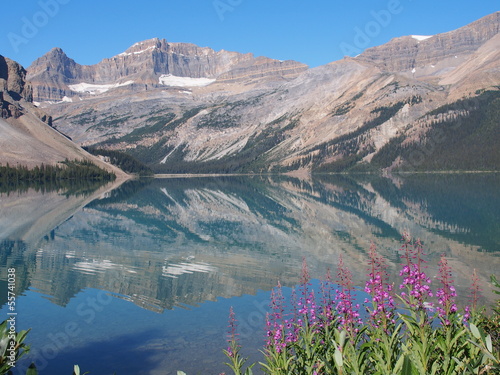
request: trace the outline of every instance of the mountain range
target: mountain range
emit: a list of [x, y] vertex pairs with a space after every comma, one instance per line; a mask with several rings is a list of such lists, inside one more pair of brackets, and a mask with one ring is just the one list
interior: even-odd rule
[[27, 70], [26, 77], [29, 94], [19, 94], [29, 105], [29, 112], [45, 118], [48, 124], [80, 145], [123, 151], [146, 163], [158, 173], [212, 173], [313, 172], [421, 170], [500, 170], [499, 130], [500, 106], [500, 11], [453, 31], [431, 36], [407, 36], [396, 38], [383, 45], [368, 49], [355, 58], [348, 57], [314, 69], [295, 61], [284, 61], [181, 43], [171, 43], [159, 38], [137, 43], [122, 53], [90, 66], [81, 65], [70, 58], [58, 47], [35, 61]]

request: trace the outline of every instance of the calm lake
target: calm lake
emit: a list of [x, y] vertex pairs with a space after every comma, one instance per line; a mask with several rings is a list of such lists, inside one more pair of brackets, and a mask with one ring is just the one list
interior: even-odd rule
[[180, 369], [189, 375], [231, 373], [223, 363], [229, 308], [233, 306], [239, 325], [243, 354], [253, 360], [262, 360], [259, 350], [264, 342], [265, 315], [268, 310], [271, 289], [279, 282], [288, 288], [299, 282], [303, 257], [307, 260], [312, 278], [322, 278], [330, 267], [334, 276], [340, 254], [353, 274], [355, 284], [362, 289], [366, 279], [368, 250], [372, 241], [390, 265], [391, 278], [399, 285], [401, 233], [406, 230], [423, 241], [430, 276], [435, 276], [440, 256], [444, 254], [453, 268], [460, 301], [467, 303], [472, 273], [476, 268], [483, 290], [483, 304], [495, 300], [488, 283], [489, 275], [500, 273], [500, 174], [422, 174], [387, 178], [364, 176], [328, 176], [307, 180], [276, 176], [161, 179], [128, 182], [113, 191], [100, 191], [91, 196], [68, 196], [54, 192], [43, 194], [32, 191], [0, 195], [0, 279], [2, 320], [7, 318], [7, 269], [16, 268], [17, 330], [32, 328], [27, 339], [32, 351], [17, 364], [15, 373], [21, 374], [33, 360], [42, 374], [71, 374], [74, 363], [92, 374], [176, 374]]

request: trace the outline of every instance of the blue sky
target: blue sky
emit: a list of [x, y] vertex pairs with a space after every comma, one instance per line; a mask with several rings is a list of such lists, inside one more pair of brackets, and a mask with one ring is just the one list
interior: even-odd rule
[[394, 37], [405, 35], [431, 35], [455, 29], [500, 9], [499, 0], [358, 0], [354, 1], [336, 0], [177, 0], [144, 0], [132, 2], [123, 0], [9, 0], [3, 5], [0, 38], [0, 54], [15, 60], [27, 67], [36, 59], [55, 47], [60, 47], [79, 64], [93, 64], [122, 52], [136, 42], [155, 37], [163, 38], [171, 42], [188, 42], [218, 50], [222, 49], [265, 56], [282, 60], [296, 60], [314, 67], [340, 59], [346, 54], [354, 55], [367, 47], [383, 44]]

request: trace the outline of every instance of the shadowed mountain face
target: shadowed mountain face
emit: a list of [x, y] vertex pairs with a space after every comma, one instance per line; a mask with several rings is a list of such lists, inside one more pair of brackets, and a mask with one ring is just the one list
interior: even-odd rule
[[[156, 180], [150, 184], [138, 181], [128, 183], [77, 210], [73, 214], [57, 209], [52, 231], [46, 227], [47, 213], [44, 220], [33, 220], [30, 231], [22, 231], [24, 223], [18, 220], [20, 230], [10, 227], [3, 239], [3, 264], [17, 266], [20, 281], [49, 296], [54, 303], [64, 305], [82, 290], [88, 288], [103, 289], [147, 309], [158, 312], [187, 304], [194, 305], [221, 297], [229, 298], [271, 289], [278, 281], [290, 286], [298, 283], [302, 258], [307, 258], [312, 276], [322, 278], [329, 267], [335, 273], [339, 255], [352, 271], [355, 285], [364, 286], [368, 264], [367, 253], [372, 240], [389, 264], [391, 280], [398, 283], [401, 264], [400, 238], [404, 230], [423, 240], [430, 276], [436, 275], [440, 255], [448, 257], [461, 298], [467, 299], [472, 269], [477, 269], [483, 285], [498, 268], [499, 181], [497, 176], [441, 176], [428, 180], [424, 177], [411, 177], [393, 181], [382, 178], [359, 181], [341, 178], [307, 181], [280, 178], [268, 180], [241, 178]], [[2, 199], [2, 204], [13, 208], [15, 199]], [[46, 236], [36, 239], [33, 234], [45, 232]], [[485, 287], [486, 299], [494, 299]], [[4, 210], [8, 222], [10, 212], [21, 212]], [[16, 233], [30, 233], [22, 239]]]
[[[28, 72], [36, 102], [55, 117], [55, 127], [79, 143], [125, 151], [150, 165], [158, 172], [258, 172], [374, 170], [467, 169], [499, 169], [500, 157], [494, 145], [498, 137], [498, 87], [500, 83], [500, 11], [457, 30], [429, 37], [411, 36], [397, 38], [382, 46], [369, 49], [356, 58], [349, 58], [312, 69], [293, 61], [279, 61], [266, 58], [156, 39], [137, 43], [123, 53], [91, 66], [83, 66], [68, 58], [61, 49], [54, 49], [33, 63]], [[452, 151], [471, 144], [479, 145], [489, 157], [486, 161], [476, 152], [472, 152], [468, 165]]]
[[11, 60], [0, 55], [0, 118], [6, 119], [12, 117], [19, 118], [22, 113], [22, 108], [19, 102], [31, 102], [32, 98], [32, 87], [25, 83], [26, 71], [22, 66]]

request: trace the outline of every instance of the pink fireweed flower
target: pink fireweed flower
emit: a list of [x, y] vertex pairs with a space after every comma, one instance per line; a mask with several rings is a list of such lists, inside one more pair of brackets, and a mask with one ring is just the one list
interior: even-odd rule
[[298, 306], [296, 290], [293, 286], [291, 294], [291, 306], [292, 310], [290, 314], [292, 316], [289, 320], [289, 326], [287, 326], [288, 331], [287, 334], [287, 342], [297, 342], [299, 333], [303, 322], [303, 320], [299, 318], [297, 307]]
[[307, 264], [305, 257], [303, 259], [302, 266], [301, 283], [299, 288], [300, 290], [300, 296], [298, 301], [296, 305], [298, 308], [298, 314], [307, 319], [310, 324], [313, 324], [316, 320], [316, 309], [315, 294], [313, 290], [308, 290], [311, 285], [310, 281], [310, 277]]
[[284, 309], [284, 297], [282, 293], [282, 288], [280, 283], [279, 281], [277, 287], [272, 289], [271, 296], [271, 308], [273, 311], [274, 322], [278, 322], [283, 319]]
[[481, 294], [482, 289], [480, 287], [479, 282], [479, 278], [477, 275], [476, 269], [473, 270], [472, 280], [472, 284], [470, 289], [471, 291], [470, 297], [471, 299], [472, 310], [476, 310], [479, 298]]
[[451, 314], [457, 312], [457, 306], [455, 302], [456, 292], [455, 288], [452, 284], [453, 282], [451, 268], [448, 264], [446, 258], [442, 255], [439, 265], [439, 275], [438, 277], [441, 283], [441, 287], [436, 291], [436, 295], [438, 299], [438, 303], [440, 306], [436, 307], [439, 316], [441, 320], [444, 325], [449, 325], [449, 319]]
[[233, 349], [237, 349], [239, 347], [238, 343], [237, 324], [234, 311], [232, 305], [230, 308], [229, 318], [228, 331], [227, 340], [229, 344], [227, 351], [229, 356], [232, 357], [236, 354]]
[[[372, 309], [367, 308], [371, 319], [371, 324], [375, 327], [383, 326], [385, 331], [387, 330], [389, 323], [394, 321], [394, 314], [395, 306], [392, 294], [392, 285], [388, 283], [388, 275], [386, 269], [387, 267], [382, 257], [376, 252], [376, 246], [373, 242], [370, 247], [369, 256], [370, 258], [369, 263], [370, 267], [367, 281], [365, 285], [365, 292], [370, 294], [372, 298]], [[366, 299], [364, 303], [368, 302]]]
[[326, 276], [324, 281], [322, 280], [320, 285], [321, 289], [321, 314], [320, 318], [323, 325], [331, 325], [335, 319], [335, 316], [333, 312], [334, 291], [330, 271], [328, 268]]
[[271, 301], [270, 305], [272, 312], [267, 314], [266, 319], [267, 331], [267, 335], [270, 339], [268, 341], [268, 346], [274, 345], [279, 342], [281, 337], [282, 331], [282, 323], [284, 311], [284, 299], [280, 282], [279, 281], [277, 287], [273, 288], [271, 294]]
[[267, 337], [266, 346], [269, 349], [273, 349], [277, 352], [280, 353], [285, 350], [288, 342], [293, 342], [297, 341], [297, 333], [293, 323], [295, 318], [285, 319], [285, 300], [282, 292], [282, 288], [279, 281], [277, 287], [273, 288], [271, 295], [271, 302], [270, 306], [273, 312], [266, 314]]
[[471, 308], [468, 304], [466, 307], [465, 305], [465, 312], [463, 318], [463, 323], [467, 323], [471, 317]]
[[352, 281], [352, 274], [344, 264], [342, 256], [339, 256], [337, 279], [340, 289], [336, 289], [336, 299], [337, 303], [336, 308], [339, 315], [339, 322], [348, 332], [353, 333], [358, 331], [358, 325], [362, 324], [362, 320], [360, 319], [359, 308], [359, 304], [354, 305], [354, 297], [353, 293], [354, 289]]
[[268, 339], [266, 341], [266, 348], [276, 350], [279, 354], [286, 347], [285, 338], [284, 325], [276, 322], [272, 323], [269, 317], [270, 314], [267, 314], [266, 317], [267, 335]]
[[403, 244], [400, 250], [405, 253], [401, 257], [407, 261], [400, 272], [400, 276], [403, 276], [403, 284], [400, 285], [400, 289], [407, 289], [408, 293], [401, 293], [402, 298], [412, 307], [418, 309], [423, 309], [426, 298], [433, 296], [430, 286], [431, 280], [425, 273], [423, 270], [424, 266], [424, 260], [422, 259], [423, 251], [422, 245], [419, 239], [413, 242], [410, 236], [405, 232], [403, 235]]
[[464, 315], [463, 320], [464, 323], [467, 323], [473, 315], [477, 308], [478, 303], [481, 293], [482, 289], [480, 287], [479, 283], [479, 279], [477, 275], [476, 269], [474, 268], [472, 276], [472, 284], [470, 290], [471, 291], [469, 296], [470, 300], [470, 305], [466, 306]]

